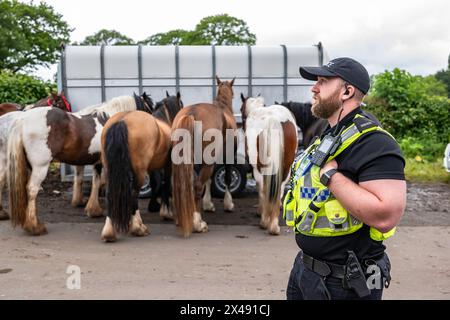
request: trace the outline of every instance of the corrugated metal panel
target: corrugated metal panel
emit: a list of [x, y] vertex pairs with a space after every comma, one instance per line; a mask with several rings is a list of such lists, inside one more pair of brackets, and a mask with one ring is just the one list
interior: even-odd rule
[[[236, 118], [240, 123], [240, 93], [255, 95], [260, 94], [264, 96], [268, 105], [276, 101], [309, 101], [311, 97], [311, 81], [300, 78], [298, 69], [300, 65], [318, 66], [321, 62], [327, 63], [329, 59], [321, 44], [312, 46], [230, 46], [138, 46], [106, 46], [102, 48], [98, 46], [67, 46], [63, 53], [58, 76], [59, 90], [63, 89], [72, 105], [74, 111], [93, 105], [120, 95], [125, 95], [146, 91], [156, 102], [164, 97], [166, 90], [173, 95], [179, 89], [185, 105], [201, 102], [210, 102], [214, 99], [216, 73], [222, 80], [230, 80], [235, 76], [233, 107]], [[64, 169], [62, 173], [66, 181], [72, 179]]]

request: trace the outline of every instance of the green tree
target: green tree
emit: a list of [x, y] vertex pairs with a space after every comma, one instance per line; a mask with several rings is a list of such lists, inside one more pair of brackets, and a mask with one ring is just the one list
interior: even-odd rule
[[60, 14], [56, 13], [52, 7], [42, 2], [38, 6], [32, 3], [21, 3], [16, 0], [0, 0], [0, 70], [5, 69], [9, 70], [14, 73], [19, 71], [34, 70], [39, 66], [47, 66], [57, 61], [59, 54], [59, 50], [61, 43], [69, 42], [69, 35], [71, 30]]
[[256, 43], [256, 35], [250, 32], [246, 22], [240, 19], [230, 16], [226, 14], [204, 17], [197, 25], [194, 31], [189, 31], [178, 29], [163, 33], [158, 33], [151, 36], [140, 42], [140, 44], [155, 45], [252, 45]]
[[152, 45], [183, 45], [187, 44], [188, 35], [192, 32], [180, 29], [176, 29], [165, 33], [158, 33], [151, 36], [142, 41], [139, 42], [139, 44]]
[[81, 43], [73, 43], [76, 45], [131, 45], [135, 44], [134, 40], [124, 35], [117, 31], [113, 30], [102, 29], [94, 34], [86, 37]]
[[249, 28], [246, 22], [240, 19], [230, 16], [227, 14], [220, 14], [222, 15], [209, 16], [202, 19], [191, 34], [188, 35], [187, 43], [193, 45], [254, 45], [256, 42], [256, 35], [250, 32]]
[[448, 64], [447, 69], [445, 69], [438, 71], [435, 75], [436, 79], [437, 79], [446, 85], [447, 93], [447, 95], [450, 99], [450, 56], [449, 54], [448, 60]]

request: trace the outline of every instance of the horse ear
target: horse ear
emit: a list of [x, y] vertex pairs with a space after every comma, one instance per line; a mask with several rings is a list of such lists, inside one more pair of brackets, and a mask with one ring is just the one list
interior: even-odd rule
[[280, 103], [276, 101], [274, 101], [275, 106], [276, 105], [280, 105]]
[[236, 78], [237, 77], [234, 77], [231, 82], [232, 83], [230, 83], [232, 87], [234, 83], [234, 82]]
[[261, 95], [261, 93], [259, 93], [258, 92], [257, 97], [260, 97]]
[[170, 95], [169, 94], [167, 90], [166, 91], [166, 96], [168, 99]]
[[220, 85], [221, 83], [221, 81], [217, 75], [216, 74], [216, 79], [217, 85]]
[[243, 103], [244, 103], [246, 99], [245, 98], [245, 97], [242, 92], [241, 92], [240, 96]]
[[180, 99], [181, 97], [181, 95], [179, 91], [177, 93], [177, 99]]

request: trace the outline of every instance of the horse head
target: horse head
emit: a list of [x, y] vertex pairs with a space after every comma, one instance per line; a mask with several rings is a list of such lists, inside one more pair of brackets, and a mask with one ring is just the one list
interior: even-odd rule
[[63, 91], [58, 95], [56, 92], [52, 92], [47, 100], [47, 105], [56, 108], [58, 108], [64, 111], [71, 112], [72, 112], [71, 105], [66, 98]]
[[147, 92], [143, 92], [143, 94], [139, 96], [134, 93], [133, 94], [136, 104], [136, 109], [142, 111], [152, 114], [154, 111], [154, 105], [153, 101], [150, 97], [150, 96], [145, 93]]
[[264, 98], [260, 94], [256, 97], [248, 97], [246, 98], [241, 92], [241, 98], [242, 104], [240, 109], [243, 125], [244, 130], [245, 130], [245, 126], [246, 120], [251, 111], [257, 108], [264, 107]]
[[217, 91], [216, 104], [220, 107], [224, 109], [230, 109], [228, 110], [232, 112], [232, 100], [234, 96], [233, 87], [235, 79], [234, 77], [231, 81], [221, 81], [219, 77], [216, 74], [216, 80], [218, 88]]
[[180, 93], [178, 91], [176, 96], [170, 96], [167, 90], [166, 92], [166, 98], [158, 102], [155, 107], [155, 111], [153, 115], [157, 118], [163, 120], [169, 124], [173, 124], [172, 123], [176, 115], [184, 106], [181, 97]]

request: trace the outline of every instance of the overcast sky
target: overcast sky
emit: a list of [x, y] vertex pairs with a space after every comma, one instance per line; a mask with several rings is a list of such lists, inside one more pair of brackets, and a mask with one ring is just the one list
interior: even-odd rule
[[[203, 17], [225, 13], [246, 21], [250, 29], [257, 37], [257, 45], [273, 45], [277, 44], [298, 45], [312, 45], [321, 41], [330, 57], [349, 56], [363, 62], [371, 75], [398, 67], [404, 69], [413, 74], [428, 75], [446, 67], [450, 49], [450, 2], [446, 0], [414, 0], [406, 1], [384, 0], [309, 1], [293, 0], [220, 0], [125, 0], [121, 1], [101, 0], [44, 0], [58, 11], [74, 30], [71, 35], [71, 41], [79, 41], [103, 28], [116, 30], [138, 41], [156, 33], [177, 29], [192, 30]], [[50, 72], [40, 71], [40, 75], [48, 79]]]

